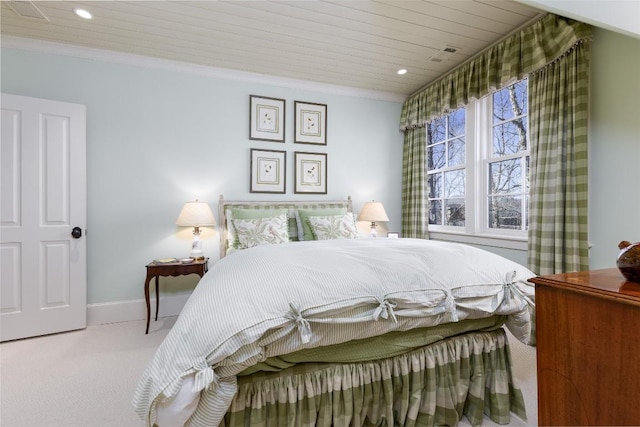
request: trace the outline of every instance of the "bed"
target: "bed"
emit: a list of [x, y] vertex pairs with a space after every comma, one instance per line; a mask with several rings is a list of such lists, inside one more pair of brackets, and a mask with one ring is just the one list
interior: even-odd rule
[[526, 420], [524, 398], [513, 378], [511, 357], [505, 327], [521, 342], [534, 345], [534, 290], [531, 271], [502, 257], [467, 245], [416, 239], [361, 238], [357, 229], [351, 199], [319, 202], [235, 202], [219, 199], [221, 257], [201, 280], [140, 379], [132, 403], [147, 426], [405, 426], [456, 425], [464, 415], [472, 425], [480, 425], [485, 414], [498, 424], [508, 424], [512, 413]]

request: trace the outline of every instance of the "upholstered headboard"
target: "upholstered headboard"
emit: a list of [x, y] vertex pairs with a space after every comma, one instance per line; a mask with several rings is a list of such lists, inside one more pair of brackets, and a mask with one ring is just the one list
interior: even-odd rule
[[350, 195], [346, 200], [308, 201], [310, 200], [300, 201], [238, 201], [226, 200], [221, 194], [218, 206], [220, 223], [219, 227], [220, 237], [220, 258], [224, 257], [227, 253], [229, 246], [228, 236], [231, 225], [227, 220], [227, 211], [232, 208], [261, 210], [262, 209], [288, 209], [289, 231], [290, 240], [294, 241], [298, 241], [298, 229], [296, 223], [295, 211], [299, 209], [303, 209], [307, 210], [314, 209], [337, 208], [342, 207], [346, 208], [348, 212], [352, 212], [352, 200]]

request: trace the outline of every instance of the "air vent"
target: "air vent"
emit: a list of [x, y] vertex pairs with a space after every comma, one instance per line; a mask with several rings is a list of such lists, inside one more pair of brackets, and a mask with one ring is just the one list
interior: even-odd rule
[[48, 22], [49, 20], [32, 1], [23, 1], [13, 0], [5, 3], [18, 15], [23, 18], [40, 21], [44, 21]]
[[442, 48], [432, 56], [428, 58], [428, 62], [442, 62], [454, 55], [460, 49], [455, 47], [447, 45]]

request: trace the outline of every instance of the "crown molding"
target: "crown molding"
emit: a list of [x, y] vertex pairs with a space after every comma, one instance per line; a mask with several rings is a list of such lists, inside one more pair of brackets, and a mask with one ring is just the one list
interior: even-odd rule
[[54, 54], [140, 67], [159, 69], [220, 79], [235, 80], [305, 90], [394, 102], [404, 102], [406, 95], [380, 91], [373, 91], [343, 86], [318, 83], [305, 80], [292, 79], [260, 74], [194, 64], [106, 50], [12, 36], [2, 36], [0, 42], [2, 48], [18, 49], [50, 54]]

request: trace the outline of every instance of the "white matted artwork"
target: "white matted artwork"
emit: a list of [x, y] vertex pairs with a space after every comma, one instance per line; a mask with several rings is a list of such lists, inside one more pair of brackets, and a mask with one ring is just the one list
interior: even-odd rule
[[286, 191], [286, 151], [270, 150], [250, 149], [251, 165], [250, 167], [251, 173], [250, 193], [271, 193], [284, 194]]
[[285, 107], [286, 101], [282, 99], [250, 95], [250, 139], [277, 142], [284, 142], [285, 138]]
[[327, 145], [327, 105], [323, 104], [294, 101], [295, 111], [295, 125], [294, 123], [295, 134], [294, 143], [301, 143], [323, 145]]
[[295, 184], [294, 193], [301, 194], [327, 194], [327, 153], [294, 152], [295, 170]]

